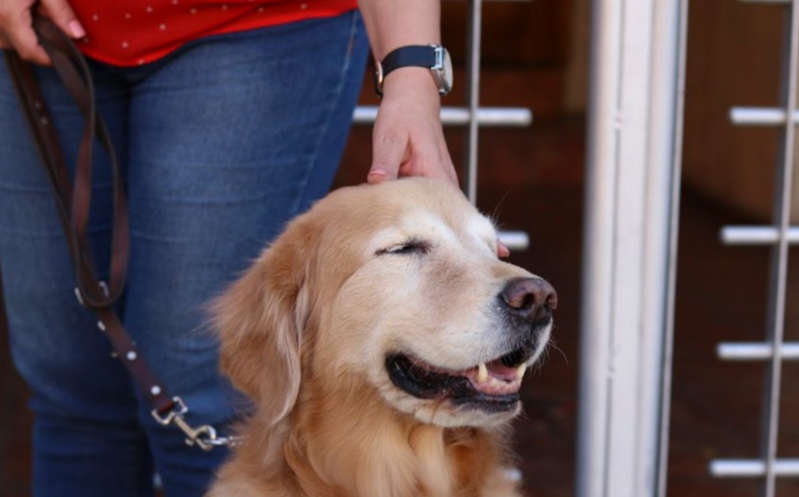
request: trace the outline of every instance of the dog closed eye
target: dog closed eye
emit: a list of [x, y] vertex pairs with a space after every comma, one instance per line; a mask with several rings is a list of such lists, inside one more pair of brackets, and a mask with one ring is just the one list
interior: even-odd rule
[[431, 250], [431, 245], [429, 242], [419, 239], [413, 238], [402, 243], [393, 245], [376, 251], [375, 255], [380, 256], [389, 254], [394, 255], [426, 254]]

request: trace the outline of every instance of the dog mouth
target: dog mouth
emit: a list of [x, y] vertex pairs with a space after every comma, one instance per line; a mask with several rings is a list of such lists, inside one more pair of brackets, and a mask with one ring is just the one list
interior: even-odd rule
[[423, 399], [448, 399], [456, 405], [466, 405], [488, 411], [499, 412], [514, 409], [519, 399], [519, 391], [528, 362], [534, 351], [533, 347], [522, 346], [488, 362], [482, 362], [472, 367], [462, 370], [451, 370], [435, 366], [419, 359], [403, 353], [391, 353], [386, 358], [386, 369], [393, 384], [398, 388], [415, 397]]

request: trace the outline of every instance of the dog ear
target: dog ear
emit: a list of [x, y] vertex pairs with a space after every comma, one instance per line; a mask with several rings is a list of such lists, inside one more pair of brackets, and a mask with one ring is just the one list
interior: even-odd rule
[[301, 374], [300, 346], [302, 329], [307, 319], [310, 304], [308, 274], [317, 237], [304, 218], [300, 217], [289, 225], [285, 232], [269, 248], [265, 249], [250, 269], [213, 303], [212, 312], [220, 340], [220, 368], [232, 381], [234, 386], [252, 398], [275, 424], [286, 416], [294, 406], [300, 388]]

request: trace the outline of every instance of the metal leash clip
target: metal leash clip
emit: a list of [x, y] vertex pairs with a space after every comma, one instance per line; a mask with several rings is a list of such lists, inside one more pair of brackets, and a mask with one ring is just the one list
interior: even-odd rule
[[175, 406], [170, 412], [163, 416], [159, 415], [156, 409], [151, 410], [151, 414], [158, 423], [164, 426], [172, 424], [176, 425], [186, 436], [185, 443], [190, 446], [196, 446], [205, 451], [209, 451], [216, 446], [236, 446], [241, 444], [241, 437], [231, 436], [226, 437], [218, 436], [214, 427], [210, 425], [204, 425], [194, 428], [184, 419], [184, 415], [188, 412], [188, 408], [183, 400], [176, 395], [173, 399]]

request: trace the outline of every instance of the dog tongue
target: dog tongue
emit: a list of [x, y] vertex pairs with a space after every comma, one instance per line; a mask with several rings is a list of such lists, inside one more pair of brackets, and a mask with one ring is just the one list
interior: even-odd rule
[[517, 379], [519, 367], [509, 367], [503, 364], [501, 360], [498, 359], [486, 364], [489, 375], [507, 381], [513, 381]]

